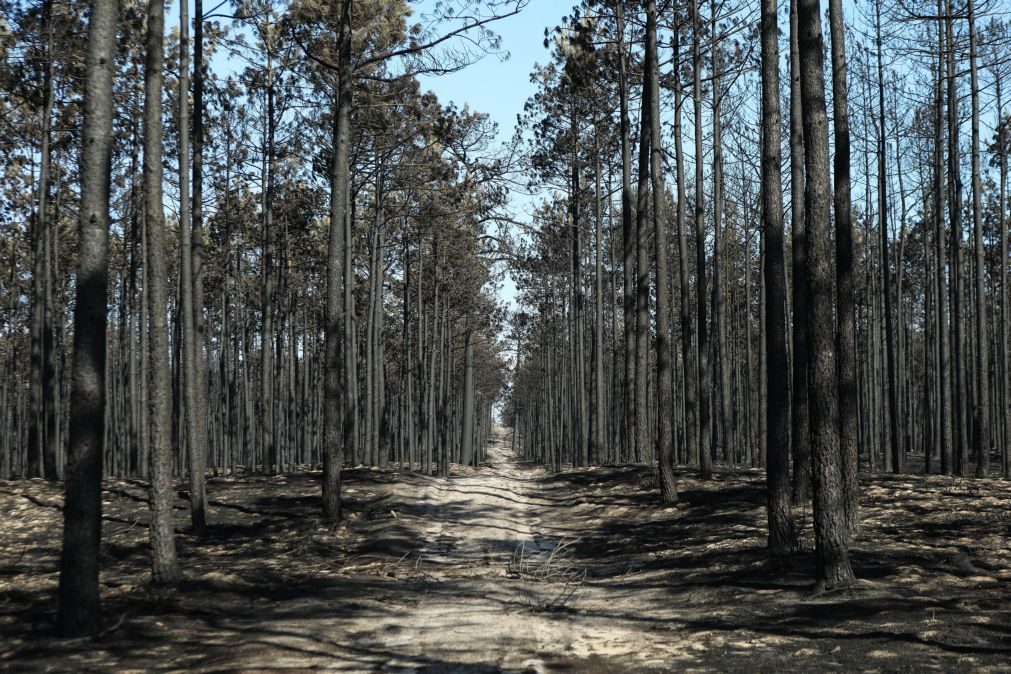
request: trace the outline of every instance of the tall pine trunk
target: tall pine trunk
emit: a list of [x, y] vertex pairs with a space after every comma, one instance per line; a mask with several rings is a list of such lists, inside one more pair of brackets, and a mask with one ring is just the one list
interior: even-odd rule
[[899, 431], [895, 333], [892, 302], [891, 275], [889, 254], [888, 215], [889, 207], [886, 156], [886, 121], [881, 33], [881, 0], [876, 0], [875, 4], [877, 72], [879, 125], [878, 144], [878, 206], [882, 287], [885, 333], [886, 384], [887, 388], [889, 456], [892, 472], [898, 473], [902, 471], [903, 455]]
[[1002, 73], [995, 74], [996, 102], [998, 118], [999, 160], [999, 209], [998, 224], [1000, 228], [1001, 274], [1000, 318], [999, 322], [1000, 334], [998, 342], [1000, 346], [1000, 381], [999, 412], [998, 418], [1002, 419], [1001, 452], [1004, 477], [1011, 477], [1011, 422], [1008, 417], [1011, 394], [1011, 372], [1009, 368], [1008, 345], [1008, 331], [1009, 327], [1007, 306], [1008, 302], [1007, 282], [1008, 278], [1008, 246], [1007, 193], [1008, 165], [1007, 156], [1009, 127], [1003, 111], [1002, 86]]
[[[699, 382], [693, 343], [694, 324], [690, 312], [689, 262], [686, 235], [686, 191], [681, 108], [683, 99], [679, 75], [674, 87], [674, 135], [677, 188], [676, 203], [676, 218], [679, 271], [679, 285], [680, 299], [679, 314], [681, 333], [682, 358], [681, 367], [684, 380], [684, 404], [685, 446], [683, 450], [685, 461], [689, 463], [698, 461], [698, 390]], [[679, 31], [675, 29], [672, 33], [672, 49], [674, 53], [673, 73], [680, 73], [680, 54]]]
[[468, 326], [465, 335], [465, 352], [462, 413], [462, 441], [460, 462], [465, 465], [474, 465], [476, 461], [476, 453], [474, 443], [475, 404], [474, 397], [474, 330]]
[[183, 400], [185, 437], [189, 472], [189, 492], [191, 523], [194, 535], [203, 536], [206, 528], [204, 468], [206, 461], [206, 438], [201, 435], [199, 423], [200, 407], [198, 364], [199, 354], [196, 335], [193, 269], [190, 190], [190, 179], [189, 38], [188, 2], [180, 2], [179, 133], [180, 239], [180, 307], [182, 330]]
[[808, 364], [809, 404], [816, 555], [816, 590], [827, 590], [851, 584], [853, 580], [848, 551], [848, 531], [845, 515], [839, 446], [837, 375], [834, 338], [833, 303], [834, 296], [831, 258], [828, 123], [825, 101], [823, 56], [824, 42], [822, 33], [819, 0], [798, 0], [798, 36], [805, 158], [805, 203], [806, 283], [810, 305], [803, 319], [807, 322], [809, 343]]
[[618, 36], [618, 51], [620, 123], [622, 174], [621, 201], [622, 220], [624, 312], [623, 316], [624, 338], [624, 372], [623, 385], [624, 413], [622, 417], [623, 429], [622, 437], [625, 444], [622, 459], [626, 460], [634, 453], [635, 385], [635, 307], [636, 303], [635, 286], [635, 239], [633, 227], [631, 173], [631, 144], [629, 114], [627, 63], [624, 39], [624, 0], [615, 0], [616, 32]]
[[639, 152], [637, 164], [636, 223], [636, 352], [635, 461], [651, 460], [650, 433], [649, 425], [650, 407], [648, 400], [650, 323], [649, 316], [650, 277], [648, 213], [649, 209], [649, 194], [650, 138], [648, 119], [650, 112], [650, 90], [644, 86], [641, 99], [640, 114]]
[[274, 331], [273, 323], [274, 313], [274, 262], [275, 236], [273, 223], [274, 217], [275, 141], [275, 105], [272, 30], [268, 23], [266, 30], [267, 56], [266, 91], [266, 113], [263, 150], [263, 210], [261, 307], [262, 313], [260, 349], [260, 385], [259, 408], [261, 465], [264, 473], [271, 474], [275, 470], [277, 449], [274, 428], [273, 376], [274, 371], [271, 344]]
[[[41, 138], [38, 207], [34, 220], [35, 231], [33, 239], [33, 283], [31, 364], [32, 424], [29, 431], [37, 436], [29, 441], [31, 470], [29, 476], [43, 475], [49, 482], [57, 479], [57, 435], [54, 422], [56, 418], [55, 359], [52, 336], [53, 330], [52, 282], [53, 277], [51, 248], [57, 243], [49, 218], [50, 203], [51, 129], [54, 99], [53, 57], [52, 0], [46, 0], [43, 9], [43, 24], [46, 47], [46, 62], [43, 77], [42, 133]], [[41, 471], [38, 463], [41, 458]]]
[[605, 348], [604, 339], [603, 256], [603, 219], [600, 135], [598, 121], [594, 118], [594, 138], [595, 156], [594, 163], [595, 185], [595, 227], [594, 238], [595, 244], [594, 267], [594, 323], [592, 353], [592, 364], [593, 378], [590, 417], [591, 421], [589, 449], [589, 462], [598, 464], [602, 461], [605, 438], [605, 428], [606, 414], [605, 410], [604, 369]]
[[[726, 261], [722, 252], [724, 201], [724, 177], [721, 108], [722, 92], [720, 86], [720, 51], [715, 38], [717, 27], [717, 0], [711, 0], [710, 34], [714, 42], [711, 53], [712, 72], [713, 184], [713, 219], [714, 229], [712, 301], [712, 316], [715, 335], [714, 350], [714, 365], [718, 375], [718, 394], [716, 398], [720, 420], [720, 440], [727, 465], [733, 465], [733, 433], [734, 423], [731, 405], [732, 390], [730, 376], [732, 358], [728, 352], [727, 323], [724, 292], [721, 278], [725, 276], [722, 266]], [[713, 439], [713, 453], [715, 457], [717, 445], [715, 433]]]
[[952, 474], [953, 425], [952, 401], [951, 350], [949, 324], [949, 296], [947, 266], [945, 219], [944, 160], [944, 101], [945, 47], [943, 9], [943, 0], [938, 0], [938, 53], [935, 89], [934, 187], [934, 235], [936, 252], [935, 277], [937, 287], [935, 321], [939, 357], [936, 371], [938, 400], [940, 472], [946, 475]]
[[347, 432], [351, 426], [342, 407], [345, 403], [342, 382], [342, 366], [347, 345], [343, 344], [344, 296], [342, 289], [345, 258], [343, 247], [345, 219], [349, 217], [350, 197], [350, 116], [352, 100], [351, 28], [353, 0], [343, 0], [339, 36], [339, 62], [335, 108], [333, 152], [331, 169], [329, 239], [327, 266], [327, 294], [325, 344], [326, 351], [322, 499], [323, 521], [332, 526], [341, 520], [341, 471]]
[[952, 362], [954, 393], [952, 403], [952, 414], [955, 430], [954, 472], [960, 476], [966, 476], [968, 468], [968, 430], [965, 412], [966, 394], [965, 369], [965, 331], [963, 323], [963, 263], [961, 251], [962, 233], [962, 187], [960, 163], [958, 98], [955, 65], [954, 14], [951, 0], [946, 0], [946, 47], [948, 120], [948, 143], [949, 215], [951, 222], [951, 270], [952, 318], [954, 326], [954, 344]]
[[[194, 0], [193, 97], [192, 128], [192, 180], [191, 243], [194, 333], [196, 405], [195, 421], [201, 449], [197, 470], [202, 484], [210, 453], [208, 434], [207, 366], [204, 354], [207, 343], [204, 309], [203, 260], [204, 252], [203, 193], [204, 101], [204, 87], [205, 63], [203, 55], [203, 15], [202, 0]], [[201, 486], [201, 494], [205, 488]]]
[[146, 318], [149, 328], [147, 368], [142, 375], [148, 377], [150, 506], [151, 516], [150, 534], [152, 579], [156, 583], [168, 583], [177, 579], [179, 574], [174, 535], [173, 512], [171, 421], [171, 377], [168, 358], [169, 354], [166, 291], [166, 240], [162, 186], [163, 174], [162, 160], [163, 148], [162, 92], [164, 77], [164, 3], [159, 0], [150, 0], [147, 9], [147, 51], [145, 69], [143, 186], [146, 230], [145, 289], [148, 297]]
[[[967, 6], [970, 53], [971, 131], [972, 208], [974, 240], [975, 342], [975, 386], [973, 408], [973, 428], [972, 443], [977, 462], [976, 477], [986, 477], [989, 472], [990, 455], [989, 380], [989, 323], [987, 315], [985, 273], [984, 236], [982, 217], [982, 195], [980, 157], [980, 113], [977, 56], [977, 42], [974, 0], [967, 0]], [[1006, 249], [1003, 255], [1006, 265]]]
[[100, 630], [100, 607], [98, 579], [102, 505], [101, 500], [102, 461], [105, 447], [107, 289], [111, 159], [113, 144], [113, 85], [119, 4], [118, 0], [93, 0], [90, 7], [83, 116], [76, 300], [74, 312], [73, 360], [63, 537], [59, 586], [59, 629], [64, 636], [92, 635]]
[[790, 431], [786, 296], [781, 168], [781, 120], [779, 96], [779, 62], [777, 0], [763, 0], [761, 7], [761, 73], [762, 81], [761, 198], [765, 253], [763, 263], [763, 274], [766, 296], [765, 338], [766, 342], [766, 413], [768, 548], [773, 557], [782, 559], [789, 555], [795, 544], [795, 535], [790, 504], [789, 454]]
[[707, 479], [712, 473], [711, 439], [712, 435], [711, 402], [712, 394], [709, 335], [706, 320], [706, 276], [704, 186], [703, 163], [702, 94], [702, 63], [701, 42], [703, 38], [697, 0], [691, 0], [690, 7], [692, 26], [692, 53], [695, 165], [694, 217], [696, 248], [696, 322], [699, 393], [698, 398], [699, 432], [698, 441], [701, 475]]
[[833, 161], [834, 181], [833, 203], [834, 207], [836, 272], [837, 332], [836, 337], [839, 379], [839, 437], [842, 460], [844, 495], [847, 522], [850, 533], [855, 533], [859, 528], [859, 505], [858, 386], [856, 368], [856, 334], [855, 311], [853, 235], [851, 203], [850, 143], [848, 107], [847, 68], [845, 45], [845, 26], [841, 0], [829, 0], [829, 16], [831, 36], [833, 123], [835, 153]]
[[653, 199], [653, 221], [656, 267], [656, 327], [657, 425], [657, 448], [661, 499], [667, 503], [675, 503], [678, 499], [674, 469], [672, 351], [670, 333], [670, 284], [669, 251], [666, 216], [666, 194], [662, 176], [663, 162], [661, 142], [659, 72], [657, 49], [657, 10], [655, 0], [646, 0], [646, 85], [649, 91], [649, 114], [643, 116], [642, 132], [650, 135], [650, 174]]
[[797, 0], [791, 0], [790, 11], [790, 104], [791, 227], [792, 235], [792, 343], [793, 349], [792, 376], [791, 419], [792, 424], [791, 445], [793, 469], [792, 500], [795, 505], [805, 504], [811, 497], [811, 469], [807, 367], [808, 355], [807, 313], [808, 305], [805, 278], [806, 261], [805, 202], [805, 142], [801, 99], [798, 15]]

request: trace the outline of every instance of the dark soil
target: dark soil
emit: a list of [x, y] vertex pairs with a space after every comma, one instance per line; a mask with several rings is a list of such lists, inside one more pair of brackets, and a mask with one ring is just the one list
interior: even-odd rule
[[648, 467], [594, 468], [552, 473], [513, 459], [501, 443], [491, 447], [489, 464], [476, 471], [458, 469], [449, 480], [377, 470], [346, 471], [346, 522], [334, 533], [319, 526], [319, 473], [209, 479], [211, 535], [201, 540], [188, 535], [186, 501], [177, 501], [178, 539], [186, 580], [173, 588], [148, 585], [146, 488], [140, 481], [108, 481], [104, 494], [103, 571], [104, 632], [97, 639], [67, 640], [53, 634], [63, 495], [58, 487], [38, 480], [0, 483], [0, 670], [16, 672], [71, 671], [391, 671], [459, 672], [796, 671], [1011, 671], [1011, 548], [1011, 485], [1004, 481], [912, 476], [865, 476], [862, 482], [863, 530], [854, 543], [853, 562], [859, 581], [854, 589], [813, 596], [810, 513], [802, 513], [804, 550], [787, 570], [770, 565], [764, 553], [764, 476], [756, 471], [726, 472], [707, 482], [682, 474], [680, 506], [661, 506]]

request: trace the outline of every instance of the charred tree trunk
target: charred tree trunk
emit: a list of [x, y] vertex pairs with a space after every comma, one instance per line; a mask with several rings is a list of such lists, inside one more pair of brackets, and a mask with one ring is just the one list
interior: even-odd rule
[[947, 237], [944, 224], [945, 204], [943, 148], [944, 130], [944, 103], [945, 47], [942, 0], [938, 0], [938, 54], [935, 96], [934, 191], [935, 246], [936, 250], [935, 277], [937, 285], [935, 327], [937, 336], [939, 357], [936, 374], [938, 391], [939, 442], [940, 470], [942, 474], [951, 475], [953, 467], [951, 454], [953, 449], [951, 353], [949, 325], [949, 291], [946, 270], [948, 266], [946, 250]]
[[180, 307], [182, 331], [183, 400], [185, 436], [189, 474], [189, 495], [192, 531], [198, 537], [206, 533], [205, 491], [204, 468], [206, 461], [206, 438], [201, 436], [198, 419], [200, 406], [198, 365], [198, 351], [196, 339], [193, 262], [192, 254], [190, 182], [189, 35], [188, 3], [182, 2], [180, 8], [179, 130], [180, 240]]
[[816, 590], [827, 590], [852, 584], [853, 578], [848, 549], [848, 532], [843, 494], [842, 463], [839, 451], [839, 418], [833, 314], [833, 278], [831, 262], [828, 126], [825, 102], [823, 57], [824, 42], [822, 33], [819, 0], [798, 0], [798, 37], [805, 153], [805, 175], [806, 282], [810, 305], [804, 318], [807, 322], [809, 342], [808, 379], [810, 399], [810, 425], [816, 553]]
[[150, 486], [149, 505], [151, 513], [150, 537], [152, 578], [155, 583], [169, 583], [175, 581], [179, 575], [174, 535], [173, 512], [171, 421], [171, 377], [168, 358], [169, 352], [166, 297], [166, 242], [162, 186], [163, 172], [162, 160], [163, 146], [162, 92], [164, 75], [164, 3], [159, 0], [149, 0], [147, 11], [147, 51], [145, 67], [144, 134], [144, 199], [146, 235], [146, 279], [144, 287], [148, 297], [149, 352], [145, 374], [149, 380], [149, 458]]
[[[974, 0], [967, 0], [970, 53], [971, 135], [972, 207], [974, 230], [975, 351], [975, 388], [973, 401], [973, 428], [972, 443], [977, 462], [976, 477], [985, 477], [989, 474], [990, 452], [989, 381], [989, 322], [987, 316], [982, 210], [982, 195], [980, 157], [980, 114], [977, 57], [977, 42]], [[1006, 262], [1007, 252], [1004, 248], [1002, 256]]]
[[[677, 187], [676, 218], [679, 270], [680, 300], [679, 313], [681, 333], [682, 359], [681, 367], [684, 379], [684, 389], [685, 461], [691, 463], [699, 461], [698, 428], [698, 392], [699, 382], [693, 343], [693, 323], [690, 309], [689, 264], [686, 236], [686, 192], [681, 110], [682, 102], [682, 92], [679, 76], [674, 87], [674, 135]], [[680, 73], [680, 54], [679, 31], [675, 29], [672, 33], [674, 60], [673, 72]]]
[[353, 428], [342, 409], [345, 404], [342, 382], [342, 366], [347, 345], [343, 344], [344, 298], [342, 287], [345, 258], [343, 247], [345, 220], [349, 216], [350, 200], [350, 117], [352, 98], [351, 29], [353, 0], [343, 0], [340, 30], [338, 35], [340, 66], [337, 75], [333, 151], [331, 168], [329, 238], [327, 265], [327, 295], [325, 345], [326, 351], [322, 498], [323, 502], [323, 521], [332, 526], [341, 520], [341, 471], [348, 432]]
[[651, 460], [653, 449], [649, 446], [650, 434], [649, 424], [650, 410], [648, 403], [650, 321], [649, 316], [650, 275], [648, 214], [649, 208], [649, 193], [650, 139], [648, 120], [650, 112], [649, 89], [644, 87], [641, 103], [640, 118], [639, 152], [637, 170], [636, 238], [637, 242], [636, 257], [636, 392], [635, 415], [635, 461]]
[[889, 255], [888, 214], [889, 208], [886, 157], [886, 121], [881, 34], [881, 1], [875, 3], [877, 69], [879, 127], [878, 144], [878, 197], [880, 248], [880, 259], [882, 278], [882, 289], [886, 344], [885, 352], [886, 362], [888, 413], [888, 433], [892, 473], [902, 472], [903, 454], [899, 435], [898, 402], [898, 393], [896, 379], [896, 354], [894, 321], [892, 304], [891, 275]]
[[696, 316], [698, 340], [697, 351], [699, 389], [699, 435], [698, 440], [701, 475], [707, 479], [712, 473], [711, 439], [712, 435], [711, 404], [712, 387], [709, 352], [710, 348], [708, 330], [706, 322], [706, 269], [704, 209], [704, 196], [701, 70], [702, 66], [702, 55], [701, 51], [702, 31], [698, 8], [698, 0], [691, 0], [690, 7], [692, 26], [692, 51], [695, 163], [695, 182], [694, 207], [696, 250]]
[[666, 194], [662, 176], [663, 160], [661, 143], [659, 73], [657, 50], [657, 10], [655, 0], [646, 0], [646, 85], [649, 91], [649, 114], [643, 116], [642, 133], [650, 135], [650, 173], [653, 198], [653, 221], [656, 269], [656, 307], [657, 337], [656, 341], [657, 411], [657, 451], [661, 499], [667, 503], [675, 503], [677, 499], [673, 431], [673, 392], [672, 353], [670, 334], [670, 287], [669, 252], [666, 217]]
[[622, 220], [624, 303], [624, 372], [623, 385], [624, 413], [622, 417], [624, 430], [622, 435], [625, 445], [622, 458], [626, 459], [634, 453], [634, 436], [633, 432], [635, 415], [635, 369], [636, 365], [635, 352], [635, 254], [636, 250], [633, 226], [631, 177], [631, 145], [629, 116], [627, 63], [625, 54], [623, 0], [616, 0], [614, 4], [618, 39], [618, 49], [620, 124], [622, 175], [621, 202]]
[[805, 143], [800, 84], [801, 70], [798, 40], [799, 33], [797, 0], [790, 0], [790, 71], [791, 75], [790, 102], [791, 223], [792, 239], [792, 343], [793, 349], [791, 415], [792, 426], [791, 445], [793, 467], [792, 500], [794, 505], [804, 504], [811, 499], [811, 466], [807, 367], [808, 353], [807, 315], [808, 307], [805, 277], [807, 247], [805, 225]]
[[766, 393], [768, 404], [766, 410], [768, 548], [773, 558], [786, 558], [795, 547], [795, 533], [790, 505], [789, 452], [790, 432], [787, 336], [786, 287], [781, 172], [781, 129], [779, 91], [779, 62], [777, 0], [763, 0], [761, 8], [761, 33], [762, 119], [761, 200], [765, 250], [763, 272], [766, 296], [765, 338], [766, 342]]
[[93, 635], [101, 629], [98, 576], [102, 502], [101, 497], [102, 461], [105, 443], [106, 386], [107, 271], [113, 111], [113, 87], [119, 0], [93, 0], [90, 7], [86, 64], [81, 164], [81, 197], [79, 211], [77, 282], [74, 318], [73, 363], [70, 405], [70, 421], [63, 536], [59, 586], [59, 629], [64, 636]]
[[847, 523], [850, 533], [859, 531], [859, 501], [858, 388], [856, 368], [856, 337], [853, 236], [851, 205], [850, 146], [845, 28], [841, 0], [829, 0], [829, 15], [831, 38], [833, 125], [835, 147], [834, 166], [834, 215], [836, 235], [836, 272], [837, 332], [836, 337], [839, 378], [839, 436], [842, 461], [844, 496]]

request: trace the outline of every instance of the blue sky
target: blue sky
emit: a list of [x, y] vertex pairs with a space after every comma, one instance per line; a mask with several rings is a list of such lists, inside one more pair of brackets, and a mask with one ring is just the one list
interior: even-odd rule
[[[543, 45], [544, 28], [557, 26], [562, 16], [571, 11], [571, 3], [564, 0], [530, 0], [529, 5], [517, 15], [494, 23], [490, 28], [502, 37], [502, 47], [511, 54], [505, 62], [492, 54], [459, 72], [439, 77], [421, 77], [423, 86], [435, 92], [443, 102], [453, 101], [461, 106], [466, 103], [474, 110], [487, 113], [499, 124], [500, 141], [511, 138], [517, 114], [522, 111], [524, 102], [535, 90], [528, 77], [536, 63], [547, 61], [548, 52]], [[433, 4], [433, 0], [426, 0], [418, 4], [417, 15]]]
[[[494, 23], [492, 28], [502, 39], [502, 48], [509, 52], [509, 58], [504, 61], [493, 55], [487, 56], [478, 62], [456, 73], [442, 76], [421, 78], [422, 86], [436, 93], [442, 102], [453, 102], [461, 107], [466, 103], [472, 110], [489, 114], [492, 120], [498, 124], [498, 140], [502, 143], [509, 142], [513, 136], [517, 115], [521, 113], [525, 102], [536, 91], [529, 79], [535, 64], [547, 62], [550, 54], [543, 44], [545, 27], [555, 27], [572, 8], [572, 3], [565, 0], [530, 0], [529, 5], [517, 15]], [[513, 218], [522, 219], [531, 202], [530, 196], [515, 194], [511, 200]], [[512, 279], [506, 277], [499, 296], [510, 305], [514, 305], [516, 289]], [[433, 0], [425, 0], [419, 4], [415, 17], [417, 21]]]

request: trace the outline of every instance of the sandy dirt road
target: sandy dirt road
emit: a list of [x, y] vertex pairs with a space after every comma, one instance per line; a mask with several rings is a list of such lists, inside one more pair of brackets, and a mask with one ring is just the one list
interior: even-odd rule
[[[579, 540], [578, 530], [552, 523], [551, 511], [570, 500], [548, 491], [544, 469], [519, 461], [509, 453], [505, 432], [499, 432], [488, 449], [488, 460], [480, 469], [447, 479], [414, 475], [396, 488], [414, 500], [369, 515], [382, 521], [361, 553], [341, 569], [342, 582], [319, 595], [305, 598], [305, 612], [316, 617], [308, 621], [293, 602], [287, 602], [287, 614], [250, 618], [247, 633], [258, 636], [252, 643], [238, 644], [220, 659], [196, 664], [200, 672], [227, 669], [317, 668], [399, 672], [423, 671], [506, 672], [667, 670], [675, 649], [658, 648], [640, 621], [618, 619], [607, 611], [593, 616], [582, 609], [629, 603], [628, 590], [594, 584], [571, 550]], [[329, 619], [318, 615], [320, 602], [353, 603], [353, 609]]]

